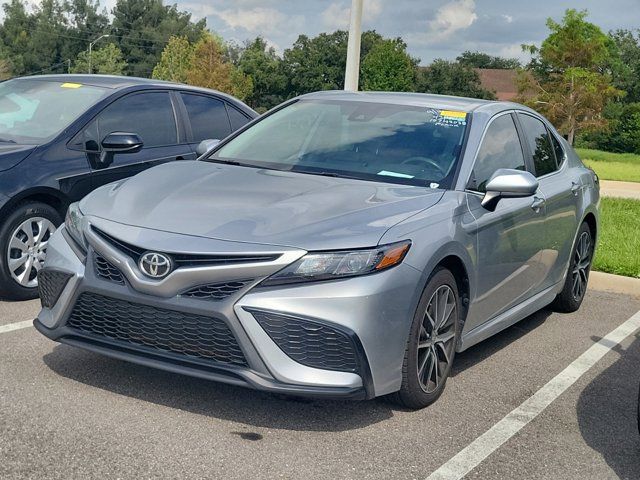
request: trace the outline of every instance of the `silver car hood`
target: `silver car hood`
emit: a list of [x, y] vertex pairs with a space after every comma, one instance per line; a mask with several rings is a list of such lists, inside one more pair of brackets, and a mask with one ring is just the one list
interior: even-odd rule
[[353, 248], [376, 245], [384, 233], [392, 226], [437, 203], [444, 194], [442, 190], [252, 168], [199, 161], [169, 163], [153, 168], [127, 180], [99, 188], [80, 202], [82, 213], [124, 224], [163, 231], [223, 240], [295, 247], [310, 250]]

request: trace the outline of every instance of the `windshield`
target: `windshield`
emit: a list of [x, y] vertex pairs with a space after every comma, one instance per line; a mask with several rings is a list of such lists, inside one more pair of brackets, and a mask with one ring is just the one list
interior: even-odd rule
[[40, 144], [51, 140], [73, 122], [76, 118], [99, 100], [109, 93], [107, 89], [75, 83], [68, 83], [28, 79], [16, 79], [0, 83], [0, 143]]
[[365, 102], [301, 100], [275, 112], [242, 133], [215, 152], [212, 160], [237, 162], [241, 164], [284, 170], [360, 179], [425, 186], [433, 188], [450, 188], [460, 154], [467, 122], [467, 113], [404, 105]]

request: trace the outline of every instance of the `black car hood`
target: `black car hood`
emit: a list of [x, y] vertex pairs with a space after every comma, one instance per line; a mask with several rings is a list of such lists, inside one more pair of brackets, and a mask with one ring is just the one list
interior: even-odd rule
[[21, 145], [10, 143], [0, 143], [0, 172], [10, 169], [28, 157], [37, 147], [33, 145]]

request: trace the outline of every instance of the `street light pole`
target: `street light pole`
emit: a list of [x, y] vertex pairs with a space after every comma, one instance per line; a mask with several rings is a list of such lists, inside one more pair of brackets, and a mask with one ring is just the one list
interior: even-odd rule
[[89, 54], [89, 58], [88, 62], [89, 64], [88, 73], [91, 74], [92, 72], [92, 49], [93, 45], [103, 38], [106, 38], [110, 36], [109, 34], [104, 34], [97, 38], [93, 41], [89, 43], [89, 48], [88, 50]]
[[363, 8], [363, 0], [352, 0], [350, 16], [350, 24], [348, 42], [347, 58], [345, 74], [345, 81], [344, 90], [351, 91], [358, 91], [360, 58], [361, 36], [361, 24]]

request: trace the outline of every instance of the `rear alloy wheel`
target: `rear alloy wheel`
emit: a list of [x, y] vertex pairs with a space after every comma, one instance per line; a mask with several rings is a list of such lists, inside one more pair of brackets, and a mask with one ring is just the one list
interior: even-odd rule
[[48, 243], [56, 228], [62, 221], [57, 211], [48, 205], [39, 203], [30, 203], [19, 206], [9, 216], [6, 221], [0, 228], [0, 244], [2, 257], [0, 263], [0, 297], [18, 300], [36, 298], [38, 294], [37, 289], [37, 274], [44, 264]]
[[585, 223], [583, 223], [578, 233], [571, 257], [568, 271], [563, 289], [557, 296], [551, 306], [556, 311], [568, 313], [578, 310], [584, 298], [587, 288], [589, 275], [593, 257], [594, 247], [593, 237], [589, 226]]
[[437, 400], [443, 391], [453, 363], [460, 327], [460, 301], [456, 281], [452, 273], [441, 267], [433, 273], [421, 297], [412, 325], [403, 364], [403, 375], [401, 389], [392, 398], [404, 407], [415, 409], [423, 408]]

